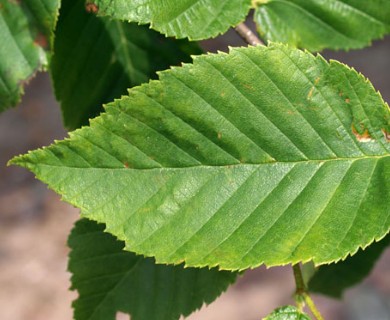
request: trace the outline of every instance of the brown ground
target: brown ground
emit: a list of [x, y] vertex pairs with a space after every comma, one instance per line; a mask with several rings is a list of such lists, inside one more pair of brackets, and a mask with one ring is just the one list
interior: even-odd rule
[[[65, 132], [62, 128], [59, 109], [51, 92], [49, 78], [45, 75], [40, 75], [27, 87], [27, 92], [20, 107], [3, 113], [0, 117], [0, 288], [0, 320], [63, 320], [73, 318], [70, 305], [76, 294], [68, 291], [70, 275], [66, 272], [67, 258], [66, 238], [78, 214], [77, 210], [60, 201], [58, 196], [48, 190], [27, 171], [16, 167], [5, 167], [6, 161], [15, 155], [45, 145], [64, 136]], [[249, 272], [216, 301], [210, 306], [191, 316], [190, 320], [250, 320], [259, 319], [281, 304], [292, 303], [291, 295], [294, 287], [291, 271], [287, 268], [275, 268], [268, 270], [261, 268]], [[348, 291], [344, 298], [343, 303], [315, 295], [316, 301], [328, 320], [390, 320], [390, 253], [389, 249], [379, 262], [371, 276], [360, 285]], [[386, 100], [390, 101], [389, 85], [390, 81], [390, 38], [365, 51], [354, 51], [347, 55], [331, 54], [335, 57], [346, 60], [368, 76], [381, 91]]]

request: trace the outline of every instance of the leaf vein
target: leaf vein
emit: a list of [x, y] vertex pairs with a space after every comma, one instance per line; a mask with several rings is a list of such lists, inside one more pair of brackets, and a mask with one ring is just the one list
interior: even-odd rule
[[320, 89], [316, 87], [314, 83], [299, 66], [287, 53], [282, 50], [281, 51], [295, 66], [298, 71], [311, 83], [314, 88], [315, 91], [319, 92], [322, 97], [327, 104], [328, 107], [333, 113], [338, 120], [339, 122], [339, 126], [341, 126], [344, 130], [344, 131], [357, 148], [359, 149], [362, 154], [363, 155], [367, 156], [367, 155], [363, 150], [361, 147], [353, 137], [353, 133], [346, 127], [335, 110], [333, 108], [326, 97]]
[[324, 164], [320, 164], [312, 174], [310, 178], [306, 181], [305, 180], [305, 185], [304, 187], [288, 205], [286, 209], [279, 215], [273, 223], [273, 224], [268, 227], [268, 228], [254, 243], [239, 259], [239, 260], [243, 260], [250, 254], [251, 254], [254, 249], [261, 241], [270, 231], [271, 230], [276, 227], [279, 221], [280, 221], [282, 217], [284, 217], [289, 208], [290, 208], [299, 197], [302, 192], [307, 188], [310, 183], [314, 178], [322, 166]]
[[[182, 83], [183, 85], [189, 89], [212, 109], [216, 111], [220, 116], [237, 130], [242, 136], [246, 138], [254, 144], [261, 152], [265, 154], [272, 159], [274, 159], [274, 157], [267, 152], [256, 142], [241, 130], [229, 119], [224, 115], [216, 108], [204, 98], [201, 94], [191, 87], [181, 79], [173, 75], [176, 79]], [[222, 76], [226, 79], [226, 78], [223, 74]]]
[[120, 109], [120, 112], [129, 118], [134, 120], [134, 121], [138, 122], [151, 130], [160, 136], [164, 140], [168, 142], [176, 148], [180, 149], [180, 150], [198, 164], [202, 164], [198, 160], [191, 155], [185, 150], [180, 146], [176, 144], [167, 137], [162, 134], [157, 130], [149, 125], [145, 122], [141, 120], [133, 114], [131, 115], [127, 114], [124, 110]]
[[332, 148], [325, 140], [315, 128], [297, 107], [290, 101], [286, 95], [282, 90], [277, 84], [269, 75], [269, 74], [254, 62], [252, 58], [245, 53], [242, 53], [242, 56], [245, 56], [247, 59], [253, 65], [261, 72], [278, 91], [284, 98], [291, 107], [294, 108], [310, 127], [320, 139], [325, 146], [334, 154], [332, 155], [338, 157], [338, 155]]
[[[161, 106], [165, 110], [170, 114], [172, 115], [181, 122], [185, 124], [196, 132], [201, 135], [208, 141], [212, 144], [214, 145], [220, 150], [230, 157], [231, 157], [239, 163], [240, 163], [240, 160], [235, 156], [231, 153], [227, 151], [220, 146], [216, 143], [209, 137], [207, 136], [190, 123], [191, 122], [186, 121], [162, 104], [148, 96], [149, 95], [144, 94], [147, 98]], [[175, 79], [177, 79], [176, 76]]]
[[[288, 135], [283, 132], [264, 112], [260, 110], [256, 104], [254, 103], [247, 97], [241, 91], [222, 71], [210, 62], [205, 60], [206, 63], [213, 67], [216, 71], [220, 73], [223, 78], [235, 89], [235, 91], [239, 93], [241, 97], [242, 97], [252, 105], [259, 113], [263, 115], [263, 117], [277, 129], [287, 140], [291, 142], [292, 146], [293, 146], [307, 159], [308, 159], [307, 155], [288, 137]], [[259, 148], [261, 148], [260, 145]]]
[[314, 227], [318, 221], [322, 216], [327, 207], [339, 189], [342, 184], [342, 180], [347, 176], [353, 166], [353, 162], [351, 162], [348, 168], [341, 179], [340, 178], [340, 182], [333, 191], [332, 194], [327, 201], [324, 207], [320, 210], [318, 215], [316, 215], [312, 223], [303, 234], [301, 238], [297, 243], [295, 247], [296, 248], [291, 249], [290, 258], [292, 259], [294, 256], [299, 247], [306, 237]]

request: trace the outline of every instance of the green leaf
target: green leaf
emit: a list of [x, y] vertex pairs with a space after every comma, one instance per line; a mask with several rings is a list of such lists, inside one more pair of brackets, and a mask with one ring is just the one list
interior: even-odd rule
[[354, 0], [269, 0], [264, 4], [260, 4], [255, 13], [255, 20], [258, 26], [259, 33], [268, 41], [275, 41], [288, 43], [295, 46], [308, 49], [312, 51], [320, 51], [326, 48], [335, 49], [357, 49], [370, 45], [372, 40], [381, 38], [390, 31], [390, 2], [386, 0], [372, 0], [368, 1]]
[[245, 19], [251, 5], [251, 0], [187, 0], [142, 0], [138, 1], [116, 0], [89, 0], [94, 4], [99, 15], [108, 15], [114, 18], [143, 23], [150, 23], [152, 28], [168, 36], [173, 36], [177, 38], [183, 38], [187, 37], [193, 40], [200, 40], [214, 37], [227, 31], [229, 27], [236, 25]]
[[382, 253], [390, 245], [390, 235], [387, 235], [385, 238], [378, 242], [372, 244], [364, 250], [359, 250], [355, 255], [337, 263], [325, 266], [321, 266], [319, 269], [310, 280], [309, 285], [309, 289], [314, 292], [322, 293], [330, 296], [340, 298], [344, 290], [361, 282], [371, 271], [375, 263]]
[[201, 307], [203, 303], [211, 303], [236, 279], [237, 273], [207, 269], [183, 268], [183, 266], [156, 265], [153, 259], [140, 257], [130, 252], [123, 251], [124, 243], [115, 239], [112, 235], [104, 232], [105, 225], [83, 219], [77, 222], [69, 238], [69, 245], [71, 249], [69, 264], [69, 269], [72, 274], [72, 288], [78, 290], [79, 298], [73, 303], [75, 319], [104, 320], [114, 320], [117, 311], [129, 313], [132, 320], [168, 320], [179, 319], [180, 315], [188, 315], [195, 310]]
[[0, 108], [0, 112], [19, 103], [23, 90], [23, 86], [38, 70], [42, 70], [48, 64], [48, 57], [45, 51], [50, 49], [52, 40], [52, 32], [55, 26], [59, 5], [59, 0], [28, 0], [20, 1], [0, 0]]
[[271, 266], [313, 260], [317, 265], [336, 261], [384, 236], [390, 229], [390, 178], [389, 107], [366, 79], [347, 67], [335, 61], [328, 63], [321, 57], [276, 44], [269, 47], [232, 48], [231, 53], [196, 57], [193, 64], [160, 73], [160, 80], [130, 90], [129, 95], [106, 106], [106, 113], [91, 121], [91, 126], [71, 133], [69, 139], [16, 158], [10, 162], [29, 169], [72, 204], [82, 209], [82, 214], [93, 220], [106, 223], [108, 231], [126, 242], [126, 249], [149, 256], [155, 256], [159, 263], [185, 263], [189, 266], [219, 266], [223, 269], [243, 269], [264, 264]]
[[262, 320], [310, 320], [310, 317], [309, 317], [305, 314], [299, 311], [296, 307], [292, 306], [285, 306], [275, 310], [274, 312]]
[[179, 41], [165, 38], [144, 26], [140, 26], [106, 18], [98, 18], [85, 10], [85, 0], [67, 0], [62, 2], [61, 12], [56, 31], [56, 35], [54, 48], [55, 54], [52, 61], [52, 72], [57, 99], [60, 100], [65, 124], [69, 128], [74, 129], [87, 124], [89, 119], [102, 112], [102, 104], [109, 102], [127, 92], [127, 88], [140, 84], [156, 77], [156, 71], [166, 69], [183, 61], [191, 62], [190, 54], [200, 54], [201, 50], [196, 45], [183, 40]]

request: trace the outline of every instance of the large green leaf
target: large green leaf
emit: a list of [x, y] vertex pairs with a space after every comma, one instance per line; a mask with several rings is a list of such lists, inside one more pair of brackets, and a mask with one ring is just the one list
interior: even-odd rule
[[88, 123], [88, 119], [95, 116], [101, 111], [102, 105], [126, 93], [127, 88], [143, 83], [156, 76], [155, 71], [166, 69], [183, 61], [187, 62], [191, 61], [190, 54], [198, 54], [202, 51], [195, 45], [183, 40], [179, 41], [168, 39], [145, 27], [106, 18], [99, 18], [85, 10], [85, 0], [67, 0], [62, 2], [61, 13], [57, 26], [54, 49], [55, 53], [52, 62], [52, 72], [56, 94], [61, 103], [65, 125], [70, 128], [74, 129]]
[[335, 61], [328, 63], [322, 58], [280, 45], [266, 47], [238, 48], [227, 54], [201, 56], [194, 59], [194, 64], [160, 73], [160, 80], [132, 89], [129, 95], [107, 106], [106, 113], [92, 121], [90, 127], [70, 133], [70, 139], [16, 158], [11, 162], [29, 169], [72, 204], [81, 208], [84, 216], [107, 224], [107, 230], [125, 242], [128, 249], [149, 256], [155, 256], [158, 262], [171, 263], [185, 262], [188, 266], [219, 266], [223, 269], [244, 269], [262, 264], [277, 265], [313, 260], [317, 264], [334, 262], [384, 236], [390, 228], [390, 139], [389, 107], [366, 79], [347, 67]]
[[178, 38], [182, 38], [187, 37], [194, 40], [206, 39], [227, 31], [230, 26], [234, 26], [245, 19], [251, 5], [251, 0], [182, 0], [178, 1], [174, 0], [139, 0], [135, 1], [121, 0], [90, 0], [95, 6], [95, 10], [101, 15], [108, 15], [118, 19], [122, 19], [142, 23], [150, 23], [152, 28], [161, 32], [168, 36], [174, 36]]
[[262, 320], [310, 320], [310, 318], [305, 314], [299, 311], [296, 307], [292, 306], [285, 306], [275, 310], [274, 312]]
[[59, 0], [28, 0], [20, 1], [0, 0], [0, 112], [9, 107], [14, 106], [20, 101], [20, 97], [23, 92], [23, 85], [39, 70], [45, 67], [48, 61], [46, 50], [50, 48], [52, 40], [52, 32], [56, 22], [59, 4]]
[[255, 20], [258, 25], [259, 33], [267, 40], [285, 42], [295, 46], [315, 51], [319, 51], [326, 48], [335, 49], [353, 49], [365, 47], [374, 39], [382, 38], [385, 34], [390, 32], [390, 2], [386, 0], [372, 0], [368, 1], [354, 0], [270, 0], [261, 2], [255, 14]]
[[371, 271], [375, 263], [385, 249], [389, 247], [390, 241], [390, 235], [387, 235], [384, 239], [379, 242], [374, 243], [364, 250], [359, 250], [355, 255], [337, 263], [320, 267], [319, 269], [310, 280], [309, 285], [309, 289], [312, 291], [321, 293], [335, 297], [341, 297], [344, 290], [361, 282]]
[[180, 315], [188, 315], [195, 310], [201, 307], [203, 303], [210, 303], [218, 297], [237, 277], [237, 273], [205, 269], [185, 268], [178, 266], [156, 265], [153, 259], [138, 256], [131, 252], [123, 251], [124, 243], [115, 239], [112, 235], [104, 232], [104, 225], [85, 219], [81, 219], [76, 224], [68, 240], [71, 250], [69, 264], [69, 269], [72, 274], [72, 289], [78, 289], [79, 297], [73, 304], [74, 310], [74, 319], [79, 320], [114, 320], [117, 311], [129, 313], [132, 320], [168, 320], [179, 319]]

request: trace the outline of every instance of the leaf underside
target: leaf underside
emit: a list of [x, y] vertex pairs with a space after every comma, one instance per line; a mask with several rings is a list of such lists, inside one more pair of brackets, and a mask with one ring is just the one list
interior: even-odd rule
[[182, 0], [178, 1], [174, 0], [141, 0], [137, 1], [117, 0], [91, 0], [95, 5], [99, 15], [107, 15], [117, 19], [127, 20], [144, 24], [149, 22], [152, 28], [168, 36], [173, 36], [177, 38], [183, 38], [187, 37], [192, 40], [200, 40], [214, 37], [227, 31], [229, 27], [233, 26], [244, 20], [251, 6], [251, 0]]
[[310, 317], [309, 317], [305, 314], [299, 311], [296, 307], [292, 306], [285, 306], [277, 309], [275, 311], [265, 318], [262, 320], [310, 320]]
[[314, 292], [322, 293], [333, 297], [340, 298], [346, 289], [361, 282], [372, 270], [376, 261], [378, 260], [383, 251], [389, 248], [390, 240], [390, 235], [387, 235], [385, 238], [378, 242], [372, 244], [364, 250], [359, 250], [353, 257], [348, 257], [345, 261], [341, 261], [336, 264], [321, 266], [319, 269], [310, 280], [309, 285], [309, 289]]
[[70, 138], [43, 149], [15, 158], [12, 163], [28, 168], [53, 189], [63, 195], [63, 199], [80, 208], [84, 216], [106, 224], [108, 231], [125, 242], [128, 250], [154, 257], [160, 263], [184, 263], [188, 266], [215, 266], [230, 270], [252, 268], [262, 264], [270, 266], [313, 260], [317, 264], [334, 262], [383, 237], [390, 228], [390, 179], [389, 108], [367, 80], [342, 64], [280, 45], [274, 44], [268, 47], [233, 48], [231, 53], [196, 57], [193, 64], [160, 73], [160, 80], [130, 90], [129, 95], [106, 106], [106, 113], [91, 121], [91, 125], [70, 134]]
[[326, 48], [335, 49], [357, 49], [370, 45], [372, 40], [381, 38], [390, 32], [390, 2], [386, 0], [373, 0], [369, 1], [353, 0], [269, 0], [265, 4], [261, 4], [255, 12], [255, 20], [258, 26], [259, 33], [268, 41], [274, 41], [283, 42], [313, 51], [320, 51]]
[[157, 265], [152, 258], [145, 258], [123, 250], [124, 243], [115, 239], [112, 235], [104, 232], [104, 225], [85, 219], [78, 221], [70, 235], [68, 242], [71, 249], [69, 264], [69, 270], [72, 274], [72, 288], [78, 290], [79, 298], [73, 303], [75, 320], [87, 319], [92, 320], [114, 320], [117, 310], [130, 314], [132, 320], [168, 320], [179, 319], [180, 315], [188, 315], [195, 310], [201, 307], [203, 303], [209, 304], [219, 296], [237, 278], [237, 273], [205, 269], [184, 268], [180, 266]]
[[30, 0], [18, 1], [0, 0], [0, 112], [19, 103], [21, 94], [23, 93], [23, 86], [35, 73], [43, 68], [47, 65], [48, 59], [46, 51], [50, 49], [52, 38], [52, 32], [54, 28], [57, 17], [59, 5], [59, 0]]
[[147, 27], [96, 16], [86, 11], [84, 0], [67, 0], [62, 2], [59, 20], [57, 24], [54, 48], [55, 53], [52, 60], [51, 68], [56, 95], [61, 104], [65, 126], [74, 129], [87, 124], [89, 119], [99, 114], [102, 110], [102, 104], [109, 102], [127, 92], [128, 88], [138, 85], [156, 77], [156, 71], [166, 69], [181, 62], [191, 62], [190, 54], [200, 54], [201, 50], [195, 45], [183, 40], [167, 39]]

